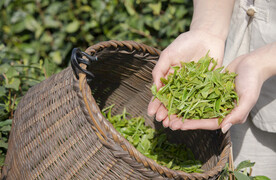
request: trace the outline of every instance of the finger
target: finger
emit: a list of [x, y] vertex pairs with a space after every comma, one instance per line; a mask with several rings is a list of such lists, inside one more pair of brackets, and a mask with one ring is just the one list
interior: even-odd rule
[[156, 97], [154, 100], [154, 97], [152, 97], [148, 106], [148, 115], [151, 117], [155, 115], [157, 111], [161, 104], [161, 103]]
[[230, 114], [227, 115], [223, 121], [220, 126], [223, 133], [225, 133], [229, 130], [232, 125], [236, 124], [240, 124], [245, 122], [248, 115], [255, 103], [254, 100], [255, 102], [254, 98], [250, 98], [248, 95], [244, 95], [240, 97], [239, 105], [232, 110]]
[[167, 116], [168, 115], [168, 111], [167, 110], [163, 104], [161, 104], [157, 111], [156, 116], [156, 120], [160, 122], [160, 121], [164, 120]]
[[177, 130], [181, 129], [182, 123], [183, 125], [182, 118], [174, 118], [176, 119], [172, 119], [170, 122], [169, 127], [173, 130]]
[[181, 130], [193, 130], [197, 129], [214, 130], [219, 129], [218, 120], [217, 118], [212, 118], [214, 119], [185, 119], [182, 124], [181, 126]]
[[162, 124], [164, 125], [162, 126], [166, 128], [169, 127], [169, 121], [170, 121], [168, 116], [163, 120]]
[[177, 118], [177, 115], [170, 115], [170, 119], [168, 116], [164, 119], [163, 124], [164, 127], [169, 127], [172, 120]]

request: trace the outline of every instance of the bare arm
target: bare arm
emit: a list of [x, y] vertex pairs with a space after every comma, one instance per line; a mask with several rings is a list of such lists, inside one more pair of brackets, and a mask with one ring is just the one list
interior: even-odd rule
[[194, 12], [192, 22], [190, 28], [192, 30], [200, 30], [205, 31], [222, 39], [225, 40], [228, 34], [229, 27], [235, 0], [194, 0]]

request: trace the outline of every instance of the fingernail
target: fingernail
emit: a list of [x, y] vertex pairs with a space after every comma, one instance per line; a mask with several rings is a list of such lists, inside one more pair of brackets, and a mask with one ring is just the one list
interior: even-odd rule
[[233, 123], [227, 123], [223, 128], [222, 126], [221, 130], [223, 133], [224, 134], [231, 128], [232, 124]]

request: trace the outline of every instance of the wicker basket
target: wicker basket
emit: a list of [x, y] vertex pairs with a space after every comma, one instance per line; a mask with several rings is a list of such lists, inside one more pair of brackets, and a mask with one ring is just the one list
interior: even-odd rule
[[[185, 143], [194, 153], [196, 158], [203, 162], [204, 174], [194, 173], [189, 174], [181, 171], [175, 171], [159, 165], [152, 160], [139, 153], [127, 140], [122, 137], [102, 115], [100, 109], [115, 103], [116, 105], [113, 110], [114, 114], [122, 112], [124, 106], [130, 114], [146, 117], [146, 124], [156, 128], [161, 128], [160, 123], [147, 116], [147, 106], [151, 97], [150, 87], [152, 83], [152, 77], [151, 72], [158, 59], [160, 51], [148, 46], [131, 41], [109, 41], [100, 43], [87, 48], [86, 53], [97, 58], [97, 62], [90, 61], [80, 58], [81, 65], [73, 64], [77, 69], [70, 67], [31, 88], [20, 102], [16, 111], [9, 140], [9, 147], [2, 173], [3, 179], [113, 179], [208, 179], [216, 179], [228, 161], [230, 149], [230, 133], [225, 135], [218, 131], [205, 131], [201, 130], [191, 131], [175, 131], [165, 130], [172, 142]], [[91, 80], [87, 84], [87, 79]]]

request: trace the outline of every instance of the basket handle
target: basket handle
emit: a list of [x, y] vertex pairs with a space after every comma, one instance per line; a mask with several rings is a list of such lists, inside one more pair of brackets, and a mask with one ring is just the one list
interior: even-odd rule
[[[84, 64], [88, 66], [90, 66], [92, 62], [96, 61], [98, 60], [97, 56], [92, 56], [88, 54], [87, 53], [82, 51], [78, 48], [74, 48], [72, 51], [71, 60], [71, 64], [74, 74], [75, 75], [77, 79], [79, 79], [79, 75], [80, 71], [86, 74], [87, 80], [89, 83], [95, 77], [94, 74], [81, 67], [80, 64]], [[89, 60], [84, 59], [83, 56], [84, 56]]]
[[[75, 48], [72, 50], [71, 61], [71, 65], [73, 72], [75, 76], [79, 81], [79, 85], [80, 91], [82, 95], [83, 101], [87, 109], [89, 115], [95, 127], [95, 132], [96, 134], [102, 142], [103, 143], [105, 143], [107, 138], [104, 132], [100, 126], [100, 122], [95, 118], [94, 119], [93, 113], [96, 113], [91, 110], [88, 100], [89, 101], [87, 97], [85, 91], [86, 93], [87, 84], [89, 84], [95, 76], [92, 72], [86, 70], [84, 65], [89, 66], [93, 63], [92, 62], [99, 60], [96, 56], [92, 56], [86, 53], [87, 52], [82, 52], [79, 48]], [[86, 78], [87, 83], [86, 85], [85, 80]]]

